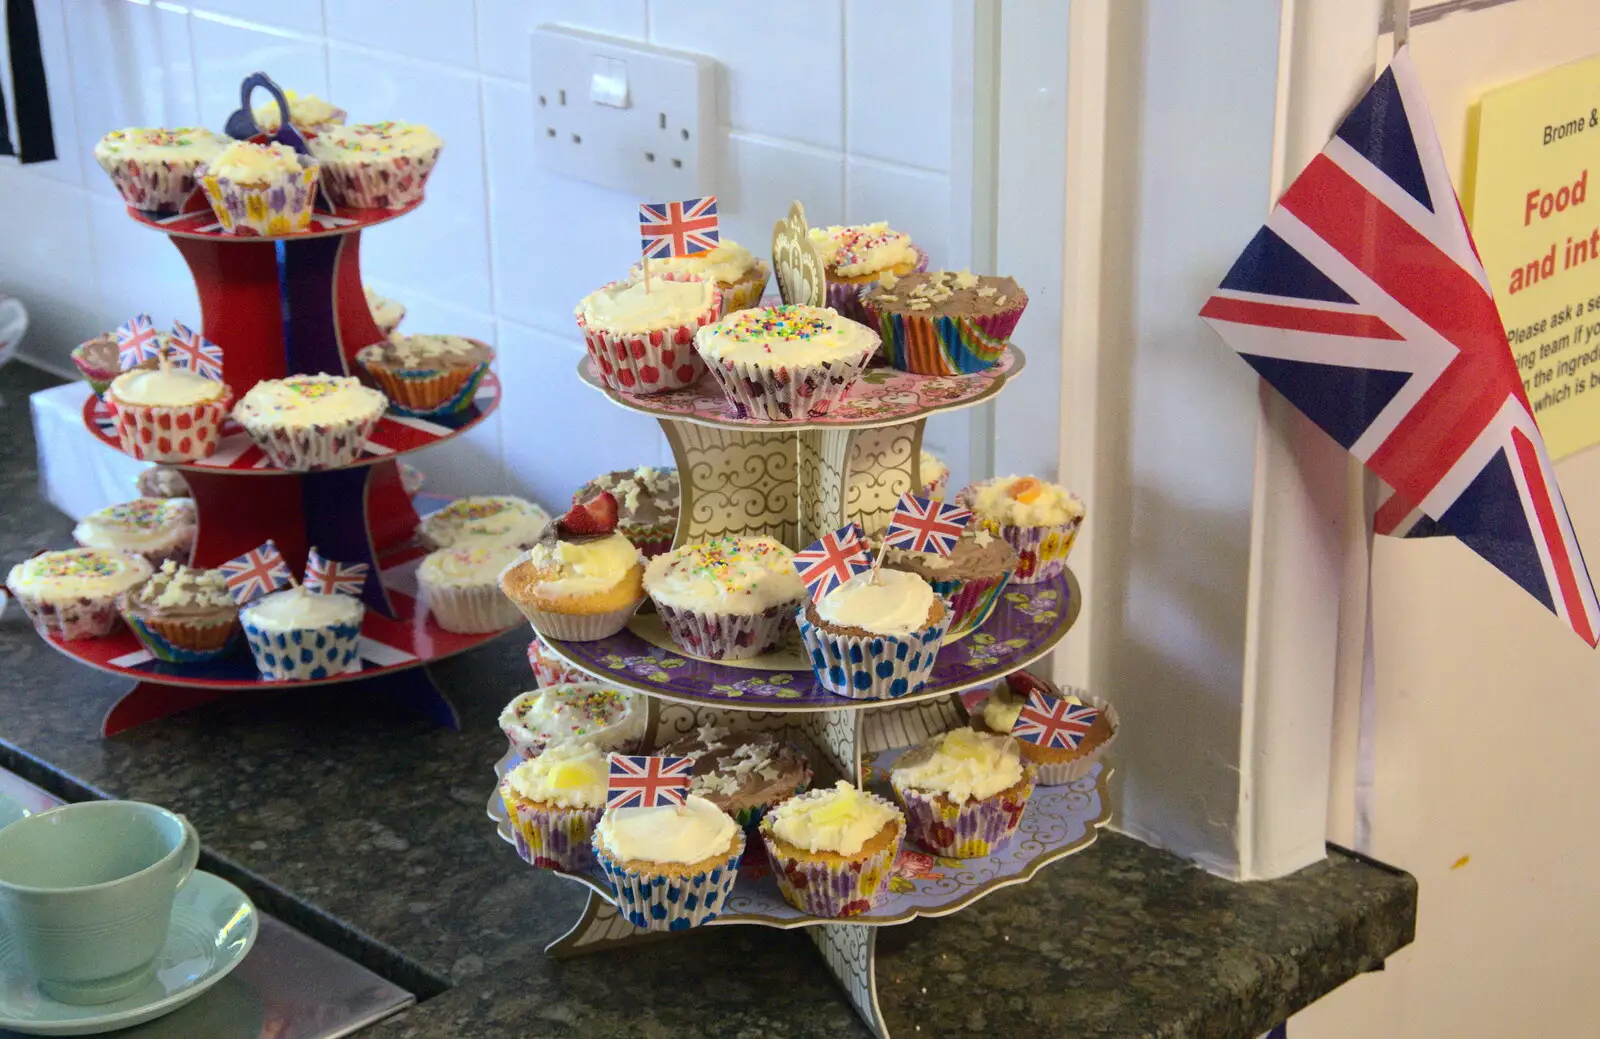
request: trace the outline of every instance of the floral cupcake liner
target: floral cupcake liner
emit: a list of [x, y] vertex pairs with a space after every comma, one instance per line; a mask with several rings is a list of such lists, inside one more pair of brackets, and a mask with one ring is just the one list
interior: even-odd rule
[[517, 797], [502, 780], [501, 795], [506, 806], [518, 856], [531, 865], [542, 868], [576, 872], [590, 869], [595, 861], [592, 843], [593, 832], [603, 814], [604, 808], [563, 808], [555, 806], [537, 807]]
[[795, 858], [780, 853], [770, 833], [764, 827], [761, 831], [771, 869], [781, 894], [788, 903], [802, 912], [821, 917], [842, 918], [859, 915], [879, 905], [888, 894], [905, 827], [903, 821], [897, 823], [898, 835], [885, 849], [869, 855], [837, 861]]
[[277, 236], [307, 230], [310, 225], [319, 177], [320, 167], [315, 160], [300, 155], [301, 169], [274, 182], [247, 184], [207, 173], [204, 167], [197, 171], [196, 178], [224, 231], [240, 236]]
[[818, 682], [832, 693], [854, 699], [891, 699], [920, 691], [930, 674], [950, 623], [952, 613], [947, 602], [944, 616], [938, 623], [906, 636], [877, 635], [849, 636], [835, 634], [809, 622], [803, 607], [797, 615], [802, 639]]
[[[825, 305], [832, 308], [840, 314], [876, 330], [877, 324], [867, 313], [860, 300], [861, 291], [876, 284], [876, 279], [869, 281], [835, 281], [830, 278], [826, 280]], [[930, 258], [920, 246], [913, 246], [918, 258], [912, 272], [925, 272]]]
[[596, 844], [594, 851], [596, 861], [612, 887], [617, 913], [639, 928], [663, 931], [686, 930], [705, 923], [718, 916], [733, 890], [746, 841], [743, 831], [735, 831], [732, 847], [724, 860], [707, 870], [690, 875], [673, 874], [649, 875], [625, 868]]
[[790, 626], [798, 601], [777, 605], [757, 614], [712, 613], [673, 608], [656, 600], [656, 610], [673, 642], [688, 655], [713, 660], [735, 660], [755, 657], [781, 642]]
[[737, 281], [729, 285], [719, 283], [722, 295], [719, 317], [739, 310], [748, 309], [758, 306], [770, 279], [770, 269], [764, 261], [757, 260], [756, 266]]
[[195, 663], [214, 659], [223, 655], [231, 648], [240, 630], [240, 626], [236, 618], [207, 623], [149, 618], [125, 610], [122, 615], [129, 628], [143, 647], [159, 660], [171, 663]]
[[285, 631], [268, 631], [255, 625], [242, 615], [242, 627], [257, 667], [263, 677], [273, 680], [294, 680], [321, 679], [342, 673], [358, 659], [361, 622]]
[[444, 587], [423, 583], [422, 591], [435, 622], [446, 631], [461, 634], [483, 634], [501, 631], [514, 626], [522, 619], [521, 611], [499, 589], [497, 585]]
[[[1052, 762], [1041, 761], [1030, 757], [1029, 762], [1035, 768], [1037, 786], [1060, 786], [1084, 777], [1105, 754], [1114, 742], [1119, 728], [1119, 720], [1115, 708], [1102, 698], [1079, 695], [1083, 702], [1099, 710], [1111, 729], [1111, 735], [1093, 749], [1068, 761]], [[1025, 757], [1031, 744], [1022, 743]]]
[[577, 682], [591, 682], [595, 680], [586, 673], [569, 665], [549, 652], [539, 637], [535, 636], [530, 642], [527, 649], [527, 657], [538, 687]]
[[[694, 331], [718, 320], [722, 309], [722, 291], [713, 284], [712, 299], [709, 307], [692, 321], [673, 328], [634, 333], [623, 333], [589, 327], [580, 310], [575, 316], [584, 337], [587, 350], [606, 385], [615, 390], [642, 395], [661, 393], [689, 386], [698, 381], [706, 366], [694, 347]], [[698, 279], [672, 274], [660, 274], [651, 277], [669, 281], [693, 281]]]
[[949, 603], [952, 611], [952, 620], [945, 637], [945, 642], [952, 642], [974, 631], [988, 620], [1012, 575], [1009, 570], [996, 577], [929, 581], [933, 591]]
[[709, 371], [728, 399], [738, 417], [764, 418], [777, 421], [826, 415], [832, 407], [845, 398], [876, 352], [876, 345], [857, 358], [797, 368], [781, 367], [776, 369], [756, 364], [723, 360], [709, 363]]
[[942, 501], [948, 489], [949, 475], [948, 471], [934, 480], [924, 484], [919, 492], [920, 496]]
[[489, 368], [488, 362], [484, 362], [472, 368], [438, 369], [404, 369], [373, 365], [362, 365], [365, 371], [389, 399], [391, 412], [407, 416], [428, 418], [460, 413], [472, 404], [477, 390]]
[[441, 149], [434, 148], [415, 156], [391, 156], [380, 162], [366, 161], [344, 161], [324, 158], [321, 162], [321, 184], [330, 201], [336, 205], [357, 208], [401, 209], [422, 200], [426, 182], [436, 164]]
[[150, 214], [166, 216], [178, 213], [196, 186], [197, 170], [202, 164], [199, 160], [185, 161], [179, 160], [141, 161], [127, 157], [100, 158], [96, 159], [108, 175], [126, 204], [133, 208]]
[[879, 332], [884, 356], [894, 368], [916, 374], [942, 376], [969, 374], [986, 370], [999, 362], [1026, 307], [1027, 299], [1025, 293], [1015, 308], [991, 315], [939, 316], [879, 311], [863, 298], [860, 306], [865, 315], [863, 323]]
[[222, 423], [230, 412], [232, 392], [225, 386], [223, 396], [215, 401], [183, 406], [127, 405], [108, 397], [113, 414], [115, 432], [122, 450], [140, 460], [167, 463], [189, 462], [209, 457], [217, 451]]
[[337, 468], [352, 464], [362, 456], [368, 438], [382, 416], [382, 411], [367, 417], [352, 419], [337, 425], [320, 424], [294, 427], [263, 423], [253, 418], [241, 419], [240, 424], [250, 438], [267, 456], [270, 462], [279, 469], [301, 472]]
[[953, 858], [975, 858], [991, 855], [1015, 833], [1035, 785], [1034, 769], [1026, 765], [1020, 790], [1003, 792], [988, 798], [955, 804], [942, 795], [909, 788], [891, 782], [906, 814], [908, 838], [936, 855]]
[[996, 523], [991, 520], [980, 520], [982, 528], [1003, 539], [1017, 551], [1019, 559], [1011, 581], [1018, 585], [1039, 583], [1057, 576], [1065, 569], [1066, 561], [1082, 523], [1081, 518], [1067, 524], [1027, 527]]
[[57, 603], [11, 589], [12, 596], [18, 601], [40, 635], [44, 637], [59, 636], [66, 641], [103, 637], [112, 634], [121, 622], [116, 598], [75, 599], [65, 603]]
[[[537, 608], [513, 601], [517, 608], [541, 637], [570, 641], [597, 641], [611, 636], [622, 630], [638, 608], [642, 599], [622, 608], [602, 613], [588, 614], [565, 613]], [[582, 681], [594, 681], [586, 675]]]

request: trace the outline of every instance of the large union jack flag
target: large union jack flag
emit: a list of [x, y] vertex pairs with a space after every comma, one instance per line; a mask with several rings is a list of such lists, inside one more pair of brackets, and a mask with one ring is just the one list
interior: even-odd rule
[[133, 367], [145, 360], [159, 355], [161, 348], [161, 335], [155, 328], [149, 314], [139, 314], [116, 328], [115, 332], [119, 354], [119, 366], [125, 370]]
[[1050, 695], [1036, 687], [1028, 692], [1027, 701], [1021, 709], [1011, 731], [1013, 737], [1043, 747], [1076, 750], [1101, 716], [1097, 708]]
[[643, 256], [652, 259], [683, 257], [715, 249], [719, 243], [719, 223], [716, 195], [663, 203], [643, 203], [640, 207], [640, 225]]
[[217, 381], [223, 381], [223, 353], [221, 347], [175, 320], [168, 341], [172, 362], [176, 367], [188, 370]]
[[634, 756], [612, 753], [608, 757], [607, 808], [648, 807], [685, 804], [695, 763], [692, 756]]
[[824, 535], [805, 549], [794, 553], [793, 564], [813, 601], [818, 601], [827, 593], [857, 574], [871, 569], [865, 536], [859, 524], [853, 522]]
[[325, 595], [340, 594], [358, 596], [362, 594], [369, 568], [367, 563], [345, 564], [329, 560], [320, 555], [313, 546], [308, 553], [304, 576], [304, 585], [310, 591]]
[[224, 575], [225, 584], [237, 602], [242, 605], [292, 584], [292, 575], [286, 562], [274, 542], [269, 540], [245, 554], [223, 563], [219, 567]]
[[1282, 199], [1200, 313], [1261, 376], [1393, 489], [1374, 519], [1378, 533], [1412, 536], [1442, 533], [1457, 537], [1567, 622], [1592, 646], [1600, 635], [1600, 608], [1481, 265], [1458, 203], [1409, 54], [1404, 47]]
[[973, 515], [968, 509], [908, 493], [899, 500], [883, 537], [884, 545], [921, 553], [933, 552], [946, 557], [951, 554]]

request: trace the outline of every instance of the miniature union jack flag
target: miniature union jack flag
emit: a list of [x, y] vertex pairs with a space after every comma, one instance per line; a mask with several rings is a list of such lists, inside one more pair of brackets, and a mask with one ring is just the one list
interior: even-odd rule
[[907, 493], [899, 500], [883, 538], [884, 545], [918, 553], [934, 552], [941, 556], [949, 556], [974, 513], [967, 509]]
[[192, 371], [212, 380], [223, 381], [223, 353], [221, 348], [180, 322], [175, 321], [168, 341], [173, 363], [176, 367]]
[[147, 314], [138, 314], [114, 330], [118, 345], [120, 367], [124, 370], [134, 367], [146, 359], [158, 357], [161, 350], [161, 334], [155, 330], [151, 317]]
[[224, 573], [226, 586], [239, 604], [244, 605], [260, 597], [292, 584], [292, 575], [286, 562], [274, 542], [270, 540], [240, 556], [221, 564], [219, 568]]
[[309, 591], [327, 595], [338, 594], [361, 596], [369, 569], [368, 563], [344, 564], [324, 559], [313, 546], [309, 551], [305, 567], [304, 584]]
[[692, 756], [634, 756], [612, 753], [608, 757], [607, 808], [650, 807], [685, 804], [695, 763]]
[[1400, 536], [1453, 535], [1570, 625], [1592, 647], [1600, 637], [1600, 607], [1480, 259], [1462, 215], [1409, 52], [1404, 48], [1340, 125], [1333, 138], [1291, 185], [1200, 313], [1222, 338], [1296, 407], [1393, 489], [1374, 517], [1375, 532]]
[[1065, 699], [1054, 697], [1037, 687], [1029, 691], [1027, 699], [1009, 733], [1016, 738], [1042, 747], [1075, 750], [1101, 715], [1098, 709], [1087, 705], [1070, 703]]
[[654, 259], [683, 257], [715, 249], [719, 243], [719, 224], [716, 195], [664, 203], [645, 203], [640, 205], [640, 224], [643, 256]]
[[818, 601], [829, 592], [854, 576], [870, 568], [865, 535], [858, 524], [851, 523], [826, 534], [805, 549], [794, 553], [794, 566], [814, 601]]

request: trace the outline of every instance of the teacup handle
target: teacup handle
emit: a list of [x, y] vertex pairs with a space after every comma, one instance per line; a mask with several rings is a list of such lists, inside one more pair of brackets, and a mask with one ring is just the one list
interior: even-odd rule
[[178, 816], [184, 828], [184, 836], [179, 863], [180, 874], [176, 887], [180, 890], [192, 875], [197, 866], [201, 848], [201, 842], [197, 831], [185, 816]]

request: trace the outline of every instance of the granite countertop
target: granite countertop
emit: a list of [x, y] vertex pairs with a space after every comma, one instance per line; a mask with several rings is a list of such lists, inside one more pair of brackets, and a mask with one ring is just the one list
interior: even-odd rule
[[[189, 815], [204, 836], [205, 867], [235, 880], [267, 910], [415, 992], [425, 1002], [373, 1031], [384, 1039], [483, 1039], [524, 1035], [860, 1037], [867, 1034], [803, 933], [748, 927], [715, 928], [608, 953], [557, 962], [540, 951], [577, 919], [585, 896], [579, 887], [527, 867], [501, 842], [483, 813], [504, 741], [494, 721], [504, 703], [531, 683], [522, 633], [509, 635], [434, 669], [462, 716], [461, 733], [438, 728], [345, 687], [237, 696], [103, 740], [99, 722], [128, 682], [77, 664], [40, 641], [14, 605], [0, 620], [0, 764], [68, 799], [124, 797], [157, 802]], [[1284, 880], [1241, 885], [1219, 880], [1134, 840], [1104, 831], [1096, 845], [952, 917], [884, 928], [878, 942], [878, 990], [885, 1020], [895, 1035], [1027, 1034], [1084, 1037], [1253, 1037], [1412, 940], [1416, 886], [1408, 875], [1341, 852]], [[69, 544], [71, 522], [39, 498], [26, 396], [58, 380], [15, 363], [0, 370], [0, 444], [0, 574], [32, 551]]]

